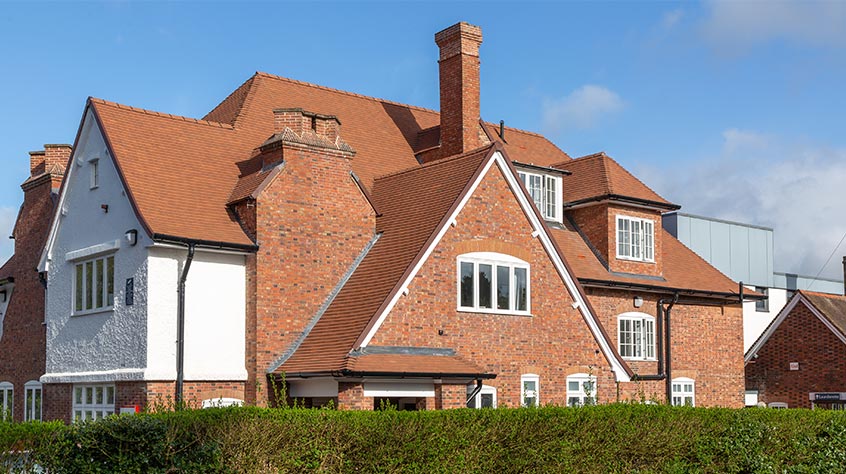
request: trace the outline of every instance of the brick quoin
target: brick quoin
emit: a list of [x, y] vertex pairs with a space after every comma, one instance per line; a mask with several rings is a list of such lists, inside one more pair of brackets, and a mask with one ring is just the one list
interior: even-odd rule
[[[745, 368], [746, 390], [758, 390], [758, 400], [765, 403], [780, 402], [786, 403], [791, 408], [812, 408], [809, 392], [846, 392], [846, 345], [800, 301], [793, 309], [762, 347], [757, 352], [758, 358], [752, 358]], [[790, 365], [793, 361], [799, 363], [799, 370], [790, 371]]]
[[[12, 382], [14, 390], [13, 419], [21, 422], [24, 417], [25, 395], [25, 382], [37, 381], [45, 373], [46, 333], [43, 324], [45, 291], [36, 268], [37, 268], [55, 209], [54, 194], [61, 185], [66, 165], [71, 153], [70, 145], [49, 145], [44, 145], [44, 150], [30, 153], [30, 164], [31, 176], [20, 186], [24, 192], [24, 199], [14, 229], [15, 248], [13, 257], [0, 268], [0, 280], [10, 277], [14, 278], [14, 286], [3, 322], [3, 333], [0, 339], [0, 382]], [[42, 415], [45, 419], [49, 408], [43, 403]]]

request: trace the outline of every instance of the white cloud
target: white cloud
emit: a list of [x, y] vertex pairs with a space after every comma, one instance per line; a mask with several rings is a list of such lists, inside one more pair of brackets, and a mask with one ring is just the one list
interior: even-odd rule
[[667, 12], [663, 15], [661, 23], [664, 29], [671, 29], [677, 25], [680, 22], [684, 15], [684, 11], [681, 9], [675, 9]]
[[542, 105], [543, 113], [543, 121], [545, 129], [552, 131], [559, 131], [563, 129], [585, 129], [594, 127], [600, 120], [621, 110], [624, 106], [622, 99], [614, 92], [604, 87], [590, 84], [580, 87], [561, 99], [546, 99]]
[[7, 261], [14, 251], [14, 241], [8, 238], [11, 234], [14, 227], [17, 216], [17, 209], [9, 207], [0, 207], [0, 266]]
[[701, 29], [706, 39], [719, 49], [731, 54], [735, 54], [756, 45], [775, 40], [785, 40], [814, 45], [842, 47], [846, 46], [846, 2], [834, 1], [812, 1], [792, 0], [770, 1], [734, 1], [712, 0], [707, 3], [708, 15]]
[[[843, 204], [844, 188], [846, 181], [846, 150], [793, 142], [754, 132], [731, 129], [723, 132], [724, 142], [721, 151], [714, 152], [710, 158], [660, 171], [653, 169], [643, 170], [643, 178], [668, 200], [682, 205], [684, 212], [772, 227], [774, 231], [775, 270], [815, 276], [846, 232], [846, 208]], [[841, 279], [840, 256], [846, 255], [846, 242], [838, 251], [820, 276]]]

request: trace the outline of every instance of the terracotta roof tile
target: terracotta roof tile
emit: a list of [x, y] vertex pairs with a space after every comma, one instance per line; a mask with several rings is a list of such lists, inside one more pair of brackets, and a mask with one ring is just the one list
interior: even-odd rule
[[439, 161], [376, 179], [373, 188], [373, 198], [382, 215], [377, 220], [377, 229], [382, 235], [297, 350], [276, 372], [306, 372], [338, 370], [345, 366], [347, 356], [354, 344], [400, 281], [407, 270], [423, 250], [425, 245], [489, 154], [491, 146], [467, 154]]
[[805, 290], [798, 290], [802, 295], [839, 330], [842, 336], [846, 337], [846, 296], [822, 293]]
[[613, 195], [621, 196], [643, 200], [670, 206], [674, 206], [652, 190], [611, 158], [604, 153], [597, 153], [568, 161], [560, 162], [553, 166], [573, 173], [564, 177], [563, 186], [564, 201], [571, 203], [602, 196]]

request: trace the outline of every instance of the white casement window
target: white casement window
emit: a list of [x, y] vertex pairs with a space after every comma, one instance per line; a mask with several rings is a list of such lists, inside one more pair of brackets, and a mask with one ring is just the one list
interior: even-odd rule
[[[481, 390], [473, 399], [469, 401], [468, 406], [470, 408], [475, 408], [479, 409], [484, 408], [497, 408], [497, 403], [496, 388], [491, 386], [483, 385]], [[467, 386], [467, 396], [471, 395], [476, 390], [476, 383], [472, 383]]]
[[74, 295], [73, 314], [82, 314], [112, 309], [114, 302], [114, 256], [112, 255], [81, 262], [75, 264], [74, 281]]
[[115, 414], [115, 389], [114, 385], [104, 385], [75, 385], [73, 396], [73, 421], [94, 420], [103, 418], [107, 416]]
[[90, 189], [96, 189], [99, 185], [99, 159], [93, 159], [89, 161], [90, 171]]
[[521, 406], [526, 407], [538, 407], [540, 402], [539, 397], [539, 376], [535, 374], [525, 374], [521, 376]]
[[522, 171], [518, 171], [518, 175], [521, 180], [529, 192], [530, 197], [541, 214], [547, 220], [561, 222], [563, 209], [561, 177], [557, 176], [539, 174]]
[[626, 359], [643, 360], [655, 360], [655, 319], [651, 315], [633, 312], [631, 313], [625, 313], [618, 316], [618, 349], [621, 356]]
[[596, 402], [596, 377], [583, 373], [580, 373], [567, 376], [567, 405], [573, 407], [579, 406], [594, 405]]
[[13, 416], [14, 398], [14, 391], [12, 383], [3, 381], [5, 382], [0, 382], [0, 420], [12, 420]]
[[654, 221], [647, 219], [637, 218], [625, 216], [617, 216], [616, 220], [617, 224], [617, 258], [622, 259], [641, 261], [654, 262]]
[[42, 408], [43, 396], [41, 383], [37, 381], [30, 381], [25, 384], [25, 396], [24, 419], [26, 421], [42, 421]]
[[460, 255], [457, 262], [458, 277], [458, 310], [490, 313], [513, 314], [530, 314], [530, 273], [528, 263], [512, 256], [489, 252], [476, 252]]
[[687, 378], [674, 378], [672, 381], [672, 405], [677, 406], [695, 406], [695, 383], [693, 379]]

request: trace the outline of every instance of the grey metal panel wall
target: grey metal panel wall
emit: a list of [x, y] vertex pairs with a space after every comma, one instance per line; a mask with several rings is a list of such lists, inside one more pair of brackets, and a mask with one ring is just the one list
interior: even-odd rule
[[712, 258], [711, 263], [719, 270], [734, 280], [739, 281], [732, 275], [731, 268], [731, 236], [730, 227], [722, 223], [713, 222], [710, 228], [712, 245]]
[[733, 280], [742, 282], [746, 284], [754, 284], [750, 279], [750, 274], [749, 255], [750, 251], [749, 244], [749, 228], [729, 224], [731, 243], [730, 255], [731, 259], [731, 271], [729, 275]]
[[770, 245], [769, 243], [772, 232], [757, 228], [748, 228], [749, 265], [749, 283], [758, 286], [772, 287], [773, 283], [772, 269], [769, 249]]

